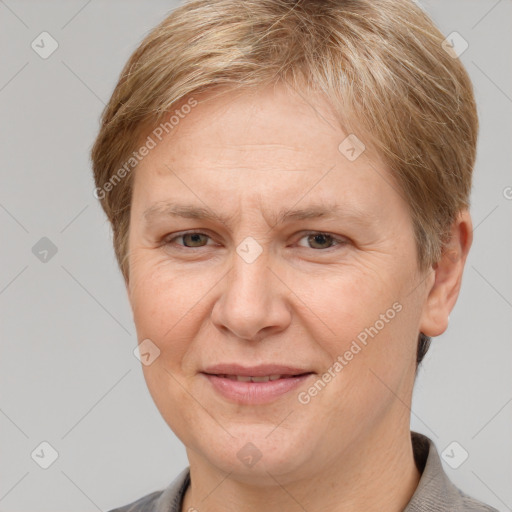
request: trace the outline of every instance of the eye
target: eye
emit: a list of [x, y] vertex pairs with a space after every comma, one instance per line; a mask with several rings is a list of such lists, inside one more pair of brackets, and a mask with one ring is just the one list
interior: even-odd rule
[[[163, 243], [165, 245], [176, 245], [180, 248], [201, 248], [208, 245], [208, 240], [212, 240], [210, 236], [202, 232], [196, 231], [189, 231], [170, 237], [164, 238]], [[330, 249], [336, 246], [344, 245], [348, 243], [346, 239], [340, 238], [324, 232], [309, 232], [300, 238], [300, 240], [307, 239], [307, 246], [304, 247], [316, 250], [326, 249]], [[177, 243], [174, 241], [182, 239], [183, 243]]]
[[329, 249], [335, 246], [339, 245], [343, 245], [347, 243], [347, 241], [341, 238], [335, 237], [327, 233], [319, 232], [310, 232], [303, 236], [301, 240], [305, 238], [307, 239], [307, 243], [311, 245], [308, 247], [316, 250], [321, 249]]
[[172, 245], [175, 240], [182, 239], [184, 243], [182, 244], [177, 244], [178, 246], [192, 248], [197, 248], [204, 247], [207, 243], [207, 241], [210, 237], [204, 233], [195, 231], [189, 231], [181, 234], [164, 240], [164, 245]]

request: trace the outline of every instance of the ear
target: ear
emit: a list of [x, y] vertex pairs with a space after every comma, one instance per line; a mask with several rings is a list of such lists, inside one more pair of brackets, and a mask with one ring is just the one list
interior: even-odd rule
[[463, 271], [467, 256], [473, 240], [473, 229], [470, 215], [467, 210], [462, 210], [451, 227], [450, 240], [443, 249], [440, 260], [432, 267], [435, 277], [429, 291], [423, 307], [420, 323], [420, 331], [428, 336], [439, 336], [448, 328], [448, 317], [456, 302], [460, 290]]

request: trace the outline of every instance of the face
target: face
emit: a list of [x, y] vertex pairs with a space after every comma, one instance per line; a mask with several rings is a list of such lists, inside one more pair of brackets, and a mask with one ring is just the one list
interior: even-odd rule
[[[236, 95], [195, 97], [200, 103], [140, 162], [135, 172], [129, 235], [129, 281], [127, 287], [139, 341], [149, 339], [159, 356], [143, 369], [148, 388], [163, 418], [185, 445], [190, 459], [232, 473], [232, 477], [253, 482], [266, 479], [267, 472], [280, 476], [283, 483], [357, 457], [364, 440], [391, 438], [401, 427], [409, 431], [408, 403], [414, 381], [416, 345], [430, 280], [419, 272], [411, 216], [387, 168], [364, 152], [355, 159], [322, 96], [309, 93], [307, 103], [296, 93], [281, 86]], [[238, 382], [216, 375], [263, 371], [265, 375], [286, 373], [284, 369], [261, 366], [278, 364], [303, 377], [282, 377], [273, 382]], [[241, 369], [213, 369], [220, 364], [241, 365]], [[212, 215], [202, 218], [199, 208]]]

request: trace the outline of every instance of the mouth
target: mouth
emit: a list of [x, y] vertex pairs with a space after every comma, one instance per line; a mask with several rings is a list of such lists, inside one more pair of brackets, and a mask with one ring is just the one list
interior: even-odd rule
[[209, 382], [217, 395], [231, 402], [238, 404], [260, 404], [269, 403], [286, 396], [290, 396], [291, 392], [312, 376], [314, 372], [302, 369], [271, 365], [267, 365], [249, 368], [245, 368], [238, 365], [229, 365], [229, 371], [226, 364], [215, 368], [211, 368], [201, 373]]
[[275, 381], [281, 379], [288, 379], [308, 375], [313, 372], [307, 372], [303, 373], [290, 375], [286, 374], [278, 374], [262, 376], [233, 375], [227, 374], [214, 374], [204, 373], [207, 375], [212, 375], [218, 377], [227, 379], [239, 382], [264, 382]]

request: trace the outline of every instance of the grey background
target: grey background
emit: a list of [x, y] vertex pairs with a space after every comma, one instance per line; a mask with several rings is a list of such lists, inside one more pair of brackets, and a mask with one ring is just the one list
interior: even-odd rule
[[[177, 4], [170, 1], [32, 1], [0, 0], [0, 114], [1, 168], [0, 211], [1, 247], [0, 300], [1, 351], [0, 364], [0, 511], [104, 511], [130, 502], [147, 493], [164, 487], [188, 464], [183, 446], [164, 422], [147, 391], [140, 364], [132, 352], [137, 342], [122, 278], [115, 263], [109, 226], [92, 192], [94, 187], [88, 154], [98, 128], [99, 114], [111, 93], [123, 65], [144, 35]], [[462, 290], [447, 333], [435, 339], [416, 382], [411, 428], [429, 435], [441, 452], [456, 440], [470, 455], [457, 470], [442, 462], [452, 480], [462, 489], [503, 511], [512, 509], [512, 350], [510, 341], [512, 297], [511, 199], [511, 123], [512, 117], [511, 38], [512, 5], [510, 1], [435, 1], [421, 2], [445, 35], [457, 30], [470, 45], [461, 57], [475, 84], [481, 127], [472, 203], [475, 241], [467, 263]], [[48, 59], [42, 59], [30, 46], [41, 31], [48, 31], [60, 46]], [[30, 455], [45, 440], [57, 450], [59, 457], [48, 469], [42, 469]], [[58, 250], [43, 263], [32, 251], [42, 236], [49, 238]]]

